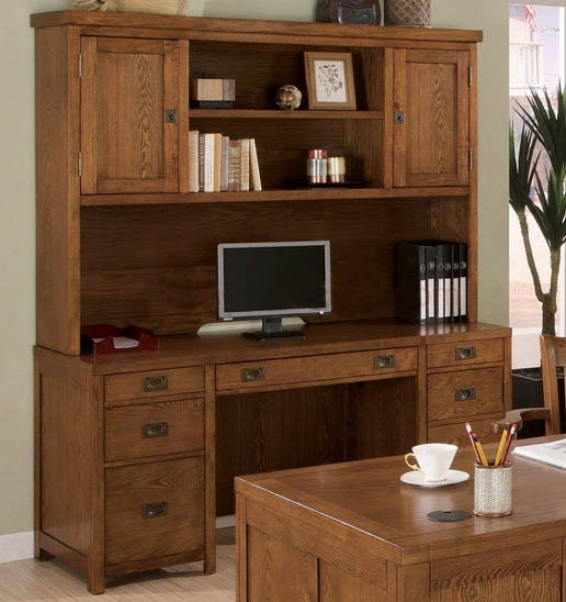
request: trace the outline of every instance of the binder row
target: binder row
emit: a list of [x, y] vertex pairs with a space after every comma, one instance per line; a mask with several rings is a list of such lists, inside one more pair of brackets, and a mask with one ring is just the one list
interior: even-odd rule
[[433, 324], [453, 322], [463, 322], [467, 320], [467, 245], [463, 243], [439, 240], [399, 242], [396, 246], [396, 274], [395, 278], [396, 316], [407, 321], [420, 324]]

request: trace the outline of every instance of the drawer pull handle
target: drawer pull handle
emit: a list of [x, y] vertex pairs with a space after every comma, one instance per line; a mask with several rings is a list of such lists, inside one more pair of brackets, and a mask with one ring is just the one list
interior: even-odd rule
[[374, 357], [374, 369], [393, 368], [396, 366], [396, 358], [395, 354], [390, 354], [388, 355], [379, 355]]
[[157, 518], [165, 516], [168, 514], [168, 502], [164, 501], [163, 502], [149, 503], [142, 505], [142, 518], [145, 519]]
[[262, 367], [255, 367], [253, 368], [246, 368], [242, 369], [241, 373], [241, 377], [242, 381], [247, 382], [252, 382], [257, 381], [264, 380], [266, 375], [266, 370]]
[[456, 347], [456, 360], [465, 360], [472, 359], [476, 358], [476, 349], [473, 345], [468, 347]]
[[167, 422], [158, 422], [154, 423], [147, 423], [142, 425], [142, 438], [153, 438], [167, 436], [169, 423]]
[[144, 392], [151, 392], [167, 390], [169, 385], [168, 384], [168, 375], [159, 375], [161, 376], [149, 377], [144, 377], [142, 380], [142, 387]]
[[455, 393], [455, 397], [456, 401], [470, 401], [476, 399], [476, 391], [475, 387], [465, 387], [463, 388], [456, 389]]

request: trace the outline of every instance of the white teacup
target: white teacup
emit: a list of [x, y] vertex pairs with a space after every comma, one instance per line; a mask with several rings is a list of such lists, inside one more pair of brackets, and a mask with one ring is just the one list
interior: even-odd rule
[[[426, 482], [436, 482], [445, 480], [447, 474], [450, 468], [458, 448], [456, 445], [440, 443], [428, 443], [412, 447], [412, 452], [405, 455], [405, 463], [412, 469], [421, 471]], [[412, 457], [416, 458], [417, 464], [413, 464], [408, 460]]]

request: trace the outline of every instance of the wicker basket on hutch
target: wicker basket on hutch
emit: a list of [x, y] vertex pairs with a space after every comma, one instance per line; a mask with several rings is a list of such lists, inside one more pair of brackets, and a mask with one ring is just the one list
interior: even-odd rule
[[422, 27], [430, 27], [431, 0], [384, 0], [384, 21], [385, 25], [411, 26]]

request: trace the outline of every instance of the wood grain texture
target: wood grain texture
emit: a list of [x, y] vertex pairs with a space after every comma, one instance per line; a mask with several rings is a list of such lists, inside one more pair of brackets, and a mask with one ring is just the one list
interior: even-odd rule
[[179, 45], [174, 41], [99, 38], [87, 36], [81, 39], [82, 62], [81, 93], [81, 106], [83, 175], [81, 179], [81, 191], [87, 193], [179, 191], [178, 158], [179, 133], [176, 121], [170, 122], [166, 119], [166, 110], [179, 111]]
[[[194, 551], [200, 552], [202, 558], [204, 543], [204, 497], [203, 493], [204, 463], [201, 457], [108, 469], [105, 480], [105, 529], [106, 533], [105, 552], [105, 563], [110, 566], [128, 561], [151, 559], [155, 566], [160, 566], [159, 559]], [[156, 505], [168, 503], [167, 513], [153, 517], [144, 516], [143, 511], [146, 504]]]
[[[455, 523], [441, 523], [429, 520], [426, 514], [440, 508], [472, 509], [474, 479], [446, 488], [424, 491], [399, 482], [399, 476], [405, 471], [403, 456], [387, 458], [244, 477], [236, 479], [237, 493], [246, 512], [237, 516], [239, 533], [244, 528], [261, 531], [262, 539], [291, 558], [313, 556], [319, 564], [319, 600], [333, 600], [326, 562], [338, 566], [337, 587], [343, 600], [370, 599], [360, 597], [360, 591], [368, 591], [368, 576], [353, 575], [349, 555], [340, 563], [333, 540], [349, 529], [349, 544], [355, 546], [358, 561], [376, 552], [387, 567], [385, 578], [372, 577], [371, 599], [395, 602], [414, 602], [421, 600], [440, 602], [505, 600], [505, 602], [562, 601], [563, 550], [566, 533], [566, 514], [561, 501], [566, 487], [559, 471], [527, 460], [514, 459], [514, 515], [495, 520], [478, 517]], [[244, 563], [249, 580], [255, 580], [257, 589], [263, 587], [264, 571], [256, 570], [255, 555], [248, 548], [246, 556], [238, 556], [238, 563]], [[473, 467], [473, 453], [467, 448], [458, 451], [454, 467], [464, 471]], [[268, 577], [270, 584], [277, 581], [273, 566]], [[346, 571], [346, 578], [339, 577], [341, 569]], [[282, 570], [278, 578], [285, 578]]]

